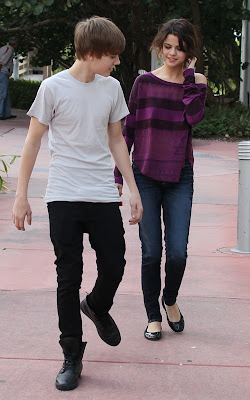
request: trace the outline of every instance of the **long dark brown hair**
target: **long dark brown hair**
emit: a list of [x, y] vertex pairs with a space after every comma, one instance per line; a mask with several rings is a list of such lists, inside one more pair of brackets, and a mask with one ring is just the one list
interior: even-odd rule
[[195, 55], [197, 44], [197, 36], [195, 28], [189, 21], [183, 18], [173, 19], [161, 25], [161, 26], [151, 45], [150, 50], [155, 50], [158, 56], [163, 47], [163, 44], [168, 34], [172, 34], [178, 37], [179, 41], [179, 45], [181, 50], [187, 53], [187, 57], [194, 57]]

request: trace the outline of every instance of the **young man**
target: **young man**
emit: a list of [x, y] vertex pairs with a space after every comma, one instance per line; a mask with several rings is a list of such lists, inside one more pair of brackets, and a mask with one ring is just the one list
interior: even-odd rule
[[[77, 59], [72, 67], [43, 81], [33, 104], [27, 114], [32, 117], [22, 156], [18, 184], [12, 218], [17, 229], [24, 230], [24, 219], [31, 225], [31, 211], [27, 197], [28, 183], [40, 146], [41, 138], [49, 125], [49, 143], [51, 158], [48, 183], [46, 193], [50, 224], [50, 234], [56, 257], [58, 289], [57, 296], [60, 336], [60, 344], [63, 350], [65, 360], [56, 380], [56, 387], [60, 390], [71, 390], [77, 386], [82, 367], [82, 357], [87, 342], [82, 342], [82, 324], [80, 310], [92, 320], [96, 326], [99, 335], [108, 345], [115, 346], [120, 343], [120, 334], [118, 328], [108, 312], [113, 304], [113, 299], [123, 275], [125, 263], [124, 256], [125, 251], [124, 232], [119, 206], [119, 194], [115, 185], [110, 157], [111, 152], [129, 187], [131, 212], [130, 224], [137, 224], [142, 216], [142, 206], [140, 196], [133, 175], [126, 145], [121, 132], [120, 119], [127, 115], [128, 111], [119, 82], [110, 76], [111, 70], [120, 63], [118, 55], [124, 50], [125, 38], [116, 25], [106, 18], [93, 17], [77, 24], [75, 31], [75, 46]], [[81, 285], [83, 265], [82, 257], [83, 247], [83, 235], [86, 231], [89, 235], [90, 244], [96, 253], [98, 276], [92, 291], [80, 304], [79, 291]]]

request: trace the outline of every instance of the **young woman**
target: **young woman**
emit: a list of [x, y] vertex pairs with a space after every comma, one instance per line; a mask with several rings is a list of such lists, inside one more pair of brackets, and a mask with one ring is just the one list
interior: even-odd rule
[[[192, 127], [203, 119], [206, 96], [206, 77], [199, 73], [195, 73], [195, 64], [196, 34], [193, 25], [185, 19], [174, 19], [162, 25], [150, 48], [163, 58], [164, 65], [154, 71], [138, 76], [134, 83], [130, 96], [129, 103], [130, 114], [126, 118], [123, 132], [129, 151], [133, 147], [133, 170], [142, 201], [144, 210], [142, 219], [139, 225], [139, 232], [142, 250], [142, 287], [148, 323], [144, 333], [145, 338], [151, 340], [159, 340], [161, 336], [161, 326], [162, 318], [160, 308], [159, 299], [161, 292], [161, 274], [160, 269], [162, 254], [162, 235], [164, 236], [166, 256], [165, 269], [165, 280], [161, 302], [171, 329], [176, 332], [181, 332], [184, 328], [184, 319], [176, 302], [178, 293], [186, 266], [187, 250], [193, 192], [193, 166]], [[116, 166], [115, 171], [115, 178], [120, 194], [122, 194], [122, 177]]]

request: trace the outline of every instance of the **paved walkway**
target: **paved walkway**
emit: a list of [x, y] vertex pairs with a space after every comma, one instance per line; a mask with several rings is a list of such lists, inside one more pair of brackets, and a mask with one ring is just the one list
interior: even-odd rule
[[[1, 300], [0, 317], [1, 329], [0, 352], [0, 399], [17, 400], [63, 399], [82, 400], [236, 400], [248, 400], [250, 396], [250, 319], [249, 293], [250, 289], [250, 254], [233, 253], [230, 249], [237, 245], [238, 143], [194, 140], [195, 166], [195, 193], [189, 245], [188, 250], [189, 255], [187, 267], [178, 302], [186, 321], [185, 331], [181, 334], [176, 334], [170, 330], [164, 317], [162, 341], [152, 343], [144, 339], [143, 334], [147, 322], [143, 304], [140, 283], [140, 246], [137, 226], [129, 226], [128, 193], [124, 194], [122, 211], [126, 233], [127, 261], [125, 276], [116, 296], [112, 314], [121, 329], [122, 343], [116, 348], [109, 347], [99, 338], [91, 321], [83, 317], [84, 339], [88, 342], [84, 357], [82, 378], [77, 389], [66, 393], [57, 391], [54, 386], [55, 377], [62, 364], [62, 355], [58, 340], [56, 304], [56, 280], [53, 250], [49, 239], [47, 210], [43, 199], [47, 178], [49, 159], [46, 136], [44, 137], [36, 165], [31, 179], [29, 193], [33, 214], [33, 224], [24, 232], [17, 231], [12, 224], [11, 211], [15, 192], [0, 193], [0, 290]], [[23, 111], [15, 110], [19, 117], [14, 120], [0, 121], [0, 154], [20, 154], [26, 136], [29, 119]], [[85, 237], [84, 278], [81, 292], [82, 296], [91, 289], [96, 277], [95, 256]], [[15, 190], [20, 159], [10, 167], [7, 185]]]

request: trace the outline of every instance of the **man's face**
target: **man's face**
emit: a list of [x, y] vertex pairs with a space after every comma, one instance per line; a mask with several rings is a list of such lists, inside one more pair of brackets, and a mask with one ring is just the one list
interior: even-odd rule
[[103, 55], [100, 59], [95, 57], [93, 58], [93, 62], [92, 66], [95, 73], [103, 76], [108, 77], [113, 70], [115, 66], [120, 64], [120, 60], [118, 55], [111, 55], [107, 54], [109, 55]]

